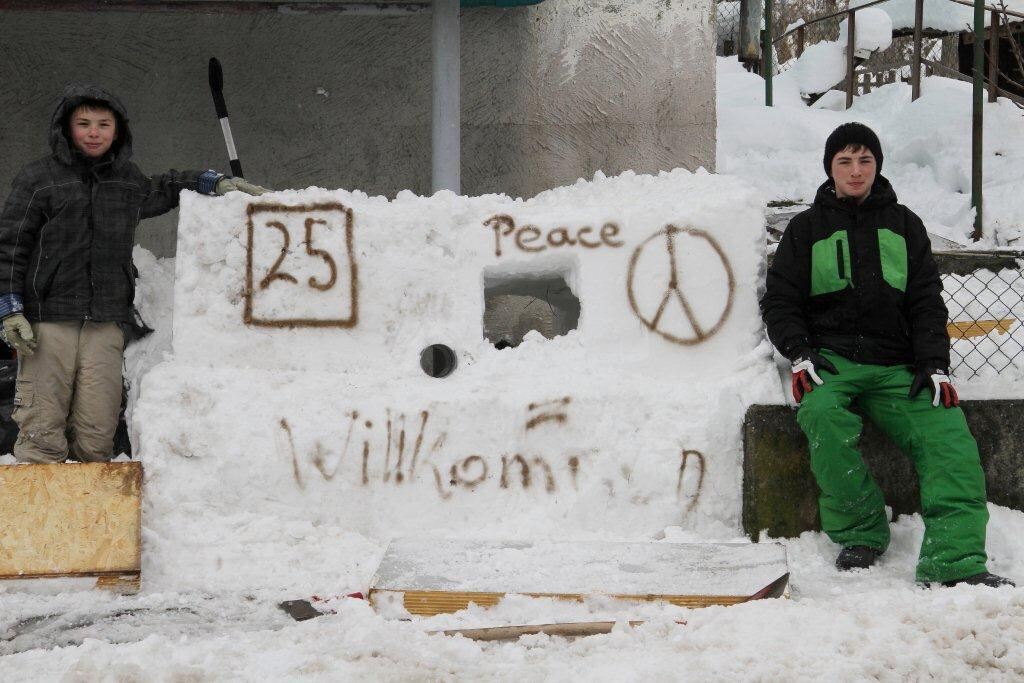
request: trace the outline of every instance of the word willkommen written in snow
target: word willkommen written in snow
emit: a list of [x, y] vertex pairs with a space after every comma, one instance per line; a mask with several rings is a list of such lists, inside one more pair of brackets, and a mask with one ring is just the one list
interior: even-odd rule
[[529, 253], [543, 252], [548, 249], [581, 246], [588, 249], [596, 249], [601, 247], [618, 248], [624, 245], [623, 241], [617, 239], [620, 230], [617, 224], [605, 222], [599, 229], [591, 226], [584, 226], [574, 229], [567, 227], [555, 227], [547, 230], [531, 224], [517, 226], [514, 219], [510, 215], [499, 214], [484, 221], [484, 225], [493, 229], [495, 240], [495, 256], [502, 257], [502, 243], [512, 244], [521, 251]]
[[244, 321], [248, 325], [271, 327], [354, 327], [358, 319], [357, 269], [353, 249], [353, 211], [338, 203], [292, 206], [256, 203], [247, 206], [248, 226]]
[[[387, 409], [383, 420], [369, 420], [356, 411], [349, 412], [346, 434], [335, 447], [316, 439], [308, 455], [300, 457], [296, 444], [296, 432], [287, 419], [281, 418], [279, 426], [285, 439], [294, 479], [300, 490], [308, 489], [310, 463], [321, 481], [332, 482], [341, 474], [341, 479], [363, 487], [412, 486], [421, 481], [430, 481], [441, 500], [450, 500], [456, 492], [472, 492], [491, 486], [500, 491], [531, 490], [551, 496], [568, 486], [572, 490], [579, 490], [585, 457], [583, 450], [567, 449], [558, 455], [530, 453], [446, 455], [444, 451], [448, 440], [448, 432], [432, 428], [430, 411], [424, 410], [413, 416]], [[689, 513], [698, 504], [705, 477], [706, 460], [700, 452], [683, 449], [679, 461], [676, 497], [685, 506], [684, 513]], [[555, 400], [529, 404], [524, 430], [560, 429], [568, 418], [564, 408], [572, 402], [570, 396]], [[598, 481], [610, 497], [630, 494], [633, 471], [624, 465], [620, 470], [621, 479], [604, 477]], [[647, 501], [645, 496], [633, 497], [639, 505]]]
[[[558, 488], [554, 470], [546, 457], [538, 455], [511, 454], [489, 459], [477, 454], [452, 459], [446, 458], [442, 452], [448, 437], [445, 431], [434, 432], [429, 428], [430, 412], [425, 410], [419, 412], [417, 424], [414, 428], [405, 414], [388, 409], [383, 424], [363, 418], [357, 410], [350, 413], [346, 435], [337, 451], [316, 440], [309, 460], [324, 481], [333, 481], [344, 468], [356, 475], [361, 486], [388, 485], [400, 486], [414, 482], [424, 470], [429, 472], [440, 497], [446, 501], [457, 488], [471, 490], [488, 480], [496, 480], [500, 489], [508, 489], [517, 484], [529, 490], [535, 481], [542, 482], [545, 493], [554, 493]], [[306, 489], [306, 479], [295, 444], [295, 432], [286, 418], [278, 423], [288, 442], [294, 479], [301, 489]], [[579, 464], [578, 455], [564, 456], [571, 483], [575, 487]], [[543, 413], [536, 417], [557, 420], [557, 416], [547, 417]], [[354, 444], [356, 461], [352, 462], [351, 450]], [[535, 426], [533, 422], [528, 422], [528, 428]]]

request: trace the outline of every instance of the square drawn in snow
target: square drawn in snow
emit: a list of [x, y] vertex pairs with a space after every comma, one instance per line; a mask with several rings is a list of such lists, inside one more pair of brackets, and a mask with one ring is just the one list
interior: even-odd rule
[[358, 319], [357, 269], [353, 249], [353, 213], [339, 202], [296, 206], [272, 204], [250, 204], [247, 209], [248, 233], [244, 321], [247, 325], [270, 327], [355, 327]]

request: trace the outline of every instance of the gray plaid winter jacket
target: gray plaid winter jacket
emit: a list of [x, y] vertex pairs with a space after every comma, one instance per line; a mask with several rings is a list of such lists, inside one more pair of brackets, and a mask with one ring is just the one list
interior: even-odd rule
[[[0, 215], [0, 318], [20, 311], [32, 322], [65, 320], [128, 321], [134, 296], [134, 269], [132, 258], [135, 229], [141, 219], [166, 213], [178, 205], [180, 190], [188, 189], [211, 195], [220, 175], [212, 171], [173, 171], [149, 178], [131, 160], [132, 138], [125, 109], [113, 95], [96, 86], [68, 86], [50, 122], [49, 139], [52, 155], [27, 164], [12, 181], [12, 191]], [[105, 101], [116, 114], [118, 135], [109, 152], [99, 160], [90, 160], [71, 145], [64, 128], [69, 114], [86, 99]]]

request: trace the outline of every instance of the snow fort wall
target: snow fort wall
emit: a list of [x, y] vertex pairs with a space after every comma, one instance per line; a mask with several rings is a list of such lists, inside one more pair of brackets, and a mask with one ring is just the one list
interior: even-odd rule
[[[393, 201], [340, 190], [284, 191], [256, 198], [236, 194], [219, 199], [183, 194], [174, 304], [173, 357], [147, 374], [133, 418], [146, 468], [148, 526], [187, 544], [223, 530], [223, 524], [258, 525], [263, 538], [281, 534], [289, 521], [353, 530], [371, 536], [424, 532], [518, 536], [584, 535], [638, 537], [675, 525], [706, 532], [739, 532], [742, 418], [748, 404], [781, 400], [770, 350], [762, 340], [756, 293], [763, 265], [763, 201], [735, 178], [679, 170], [653, 177], [628, 174], [551, 190], [525, 202], [495, 195], [467, 199], [447, 192], [426, 199], [405, 192]], [[530, 331], [516, 348], [499, 349], [484, 337], [487, 282], [528, 279], [565, 283], [579, 304], [577, 327], [551, 339]], [[422, 349], [439, 342], [453, 349], [458, 365], [446, 379], [431, 378], [421, 367]], [[524, 305], [546, 306], [544, 298], [522, 295]]]

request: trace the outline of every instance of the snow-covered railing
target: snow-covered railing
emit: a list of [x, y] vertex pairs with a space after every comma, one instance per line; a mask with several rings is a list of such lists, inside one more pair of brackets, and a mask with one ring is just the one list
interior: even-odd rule
[[[838, 48], [845, 48], [845, 76], [841, 81], [837, 75], [838, 64], [820, 65], [810, 82], [821, 89], [808, 95], [809, 103], [813, 103], [825, 92], [841, 83], [846, 96], [846, 107], [851, 106], [854, 95], [871, 89], [872, 77], [865, 68], [858, 72], [857, 67], [865, 62], [872, 53], [885, 48], [874, 35], [867, 39], [857, 33], [857, 13], [893, 0], [876, 0], [806, 21], [800, 20], [788, 26], [782, 34], [772, 40], [771, 56], [773, 68], [764, 70], [768, 79], [797, 65], [807, 49], [828, 41]], [[921, 70], [954, 78], [955, 65], [942, 61], [943, 51], [935, 40], [956, 34], [949, 21], [939, 21], [940, 28], [924, 27], [924, 0], [915, 0], [914, 10], [913, 47], [907, 61], [881, 69], [871, 69], [876, 85], [894, 80], [894, 75], [911, 83], [913, 100], [919, 98]], [[1024, 19], [1024, 14], [999, 5], [984, 5], [989, 17], [988, 40], [989, 44], [987, 84], [990, 102], [1001, 96], [1024, 105], [1024, 99], [998, 86], [1000, 28], [1013, 19]], [[893, 37], [903, 37], [911, 35], [906, 28], [889, 27]], [[970, 0], [948, 0], [953, 4], [974, 7]], [[830, 61], [816, 54], [808, 56], [817, 61]], [[846, 41], [847, 27], [854, 40]], [[877, 33], [878, 26], [872, 21], [872, 33]], [[834, 83], [824, 83], [834, 78]]]
[[[767, 0], [763, 73], [765, 78], [765, 104], [771, 107], [776, 50], [788, 49], [788, 39], [794, 36], [797, 44], [796, 57], [782, 64], [793, 73], [784, 75], [794, 82], [808, 104], [812, 104], [830, 90], [839, 89], [845, 91], [845, 107], [849, 109], [859, 88], [855, 69], [872, 54], [888, 48], [895, 34], [907, 35], [905, 30], [893, 32], [892, 12], [874, 8], [889, 0], [880, 0], [791, 26], [777, 40], [771, 38], [771, 0]], [[940, 33], [964, 35], [963, 42], [973, 42], [972, 78], [973, 90], [971, 142], [972, 154], [971, 187], [971, 205], [974, 211], [974, 241], [983, 237], [984, 202], [982, 197], [984, 90], [987, 86], [989, 103], [1002, 95], [1024, 108], [1024, 51], [1010, 29], [1011, 18], [1024, 18], [1023, 13], [1007, 8], [1005, 0], [1000, 0], [999, 6], [976, 5], [973, 23], [957, 29], [948, 17], [942, 17]], [[924, 55], [924, 0], [914, 0], [913, 43], [909, 61], [912, 100], [917, 101], [921, 91], [921, 71], [923, 67], [946, 76], [966, 80], [959, 61], [954, 68]], [[807, 26], [831, 26], [844, 14], [846, 19], [837, 25], [836, 36], [805, 49]], [[1020, 77], [1011, 69], [999, 70], [999, 42], [1004, 32], [1009, 39]], [[857, 33], [858, 14], [867, 20], [868, 38]], [[944, 7], [972, 5], [966, 0], [951, 0]], [[989, 45], [987, 78], [985, 72], [984, 43], [987, 39]], [[900, 24], [906, 27], [906, 18], [900, 18]], [[1008, 92], [1001, 84], [1017, 92]]]

